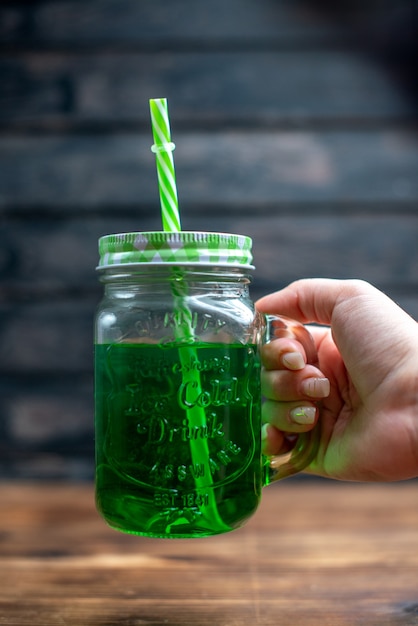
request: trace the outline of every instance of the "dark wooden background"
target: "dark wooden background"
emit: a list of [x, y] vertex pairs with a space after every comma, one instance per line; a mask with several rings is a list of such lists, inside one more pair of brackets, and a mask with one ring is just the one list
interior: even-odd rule
[[338, 3], [312, 0], [53, 0], [3, 0], [0, 6], [0, 192], [1, 229], [0, 274], [0, 477], [90, 479], [93, 470], [92, 317], [101, 292], [95, 274], [98, 236], [114, 231], [160, 229], [159, 206], [148, 106], [149, 97], [168, 97], [169, 103], [183, 228], [237, 232], [253, 236], [257, 270], [254, 280], [254, 299], [303, 276], [358, 277], [374, 282], [418, 319], [418, 263], [417, 2], [413, 0], [346, 0]]

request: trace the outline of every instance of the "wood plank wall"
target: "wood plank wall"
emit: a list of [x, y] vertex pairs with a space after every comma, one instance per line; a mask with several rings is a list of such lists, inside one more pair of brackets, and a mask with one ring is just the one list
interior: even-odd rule
[[183, 228], [237, 232], [253, 236], [256, 266], [253, 293], [255, 298], [302, 276], [358, 277], [371, 281], [394, 298], [418, 319], [418, 161], [416, 57], [417, 2], [404, 0], [356, 1], [338, 3], [302, 0], [169, 0], [36, 0], [3, 0], [0, 6], [0, 194], [1, 223], [0, 282], [0, 476], [81, 478], [92, 477], [93, 429], [92, 378], [92, 317], [101, 292], [95, 274], [98, 236], [108, 232], [160, 229], [158, 196], [148, 109], [150, 97], [168, 97], [169, 103]]

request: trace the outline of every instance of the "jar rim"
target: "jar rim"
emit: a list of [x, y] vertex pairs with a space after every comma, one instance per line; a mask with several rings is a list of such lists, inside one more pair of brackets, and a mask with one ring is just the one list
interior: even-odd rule
[[100, 259], [96, 270], [101, 270], [109, 268], [132, 267], [145, 264], [171, 266], [200, 266], [237, 267], [243, 269], [254, 269], [252, 262], [252, 239], [247, 236], [229, 233], [219, 233], [203, 231], [182, 231], [176, 232], [154, 231], [141, 232], [119, 233], [102, 236], [99, 240], [99, 251]]

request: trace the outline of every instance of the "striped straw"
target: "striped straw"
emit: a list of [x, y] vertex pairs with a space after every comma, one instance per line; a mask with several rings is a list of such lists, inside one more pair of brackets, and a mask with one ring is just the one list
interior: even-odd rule
[[150, 109], [154, 144], [151, 149], [156, 154], [156, 159], [162, 217], [163, 231], [176, 232], [181, 230], [175, 175], [173, 155], [172, 153], [175, 147], [171, 140], [170, 128], [167, 104], [167, 99], [150, 99]]
[[[162, 217], [163, 230], [167, 232], [179, 232], [181, 228], [178, 204], [173, 157], [172, 153], [175, 147], [171, 140], [167, 103], [167, 99], [150, 99], [150, 107], [154, 144], [151, 149], [156, 154], [156, 159]], [[197, 352], [193, 345], [196, 340], [194, 333], [192, 313], [187, 303], [188, 291], [184, 273], [179, 267], [172, 267], [171, 272], [171, 289], [174, 300], [174, 309], [179, 315], [180, 319], [175, 329], [176, 339], [180, 344], [178, 352], [183, 371], [182, 378], [184, 383], [191, 381], [197, 390], [201, 390], [200, 372], [191, 370], [189, 366], [191, 362], [198, 362]], [[208, 503], [200, 507], [209, 524], [223, 530], [230, 530], [220, 516], [214, 490], [210, 488], [214, 483], [209, 471], [208, 475], [203, 477], [198, 476], [194, 479], [196, 490], [208, 493]], [[191, 440], [189, 445], [193, 464], [208, 464], [210, 457], [208, 441], [204, 439]], [[206, 415], [205, 408], [197, 405], [186, 409], [190, 427], [200, 427], [206, 425]]]

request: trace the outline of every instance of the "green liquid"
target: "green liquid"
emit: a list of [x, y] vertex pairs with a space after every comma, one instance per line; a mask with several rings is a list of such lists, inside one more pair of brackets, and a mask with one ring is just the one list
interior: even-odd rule
[[255, 345], [217, 344], [168, 345], [120, 343], [96, 345], [96, 500], [98, 509], [111, 526], [125, 532], [158, 537], [196, 537], [216, 534], [240, 527], [254, 512], [260, 500], [262, 479], [259, 359]]

